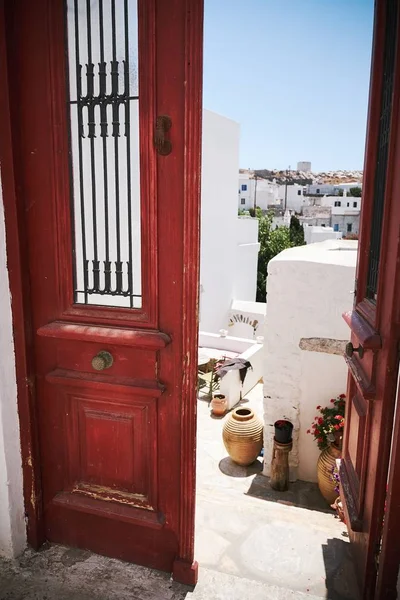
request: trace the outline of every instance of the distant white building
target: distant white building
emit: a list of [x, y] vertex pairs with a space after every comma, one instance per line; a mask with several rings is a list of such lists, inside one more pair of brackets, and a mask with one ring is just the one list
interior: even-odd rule
[[297, 169], [298, 171], [307, 172], [305, 173], [311, 172], [311, 162], [309, 161], [301, 161], [297, 163]]
[[307, 222], [311, 225], [328, 225], [332, 227], [335, 232], [339, 232], [345, 236], [349, 234], [359, 234], [359, 228], [361, 205], [361, 197], [348, 196], [346, 189], [343, 196], [331, 195], [319, 196], [321, 197], [309, 196], [305, 196], [306, 204], [302, 215], [310, 217], [314, 211], [315, 215], [325, 209], [329, 209], [329, 224], [325, 221], [321, 222], [311, 222], [309, 218]]
[[352, 182], [340, 184], [334, 184], [314, 183], [306, 186], [306, 195], [339, 195], [341, 190], [348, 191], [352, 188], [357, 187], [362, 188], [362, 184], [357, 181]]
[[302, 209], [306, 204], [307, 202], [304, 195], [305, 190], [303, 185], [296, 184], [292, 184], [288, 185], [280, 185], [278, 195], [283, 209], [291, 210], [297, 213], [301, 213]]
[[259, 246], [258, 239], [258, 219], [247, 217], [238, 217], [236, 204], [239, 163], [239, 148], [240, 128], [238, 123], [205, 109], [203, 116], [201, 218], [200, 308], [200, 330], [212, 333], [218, 333], [220, 329], [228, 327], [230, 312], [233, 301], [237, 300], [254, 302], [256, 298], [257, 274], [257, 266]]
[[270, 205], [279, 205], [279, 198], [278, 194], [279, 190], [279, 186], [274, 182], [268, 181], [259, 177], [255, 177], [252, 173], [239, 173], [238, 207], [240, 210], [248, 210], [251, 208], [258, 207], [266, 211]]

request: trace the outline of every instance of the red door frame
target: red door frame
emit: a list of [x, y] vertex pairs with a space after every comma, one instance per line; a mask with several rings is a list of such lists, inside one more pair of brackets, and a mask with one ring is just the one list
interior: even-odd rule
[[[392, 110], [382, 231], [380, 269], [376, 304], [366, 297], [367, 276], [369, 260], [378, 136], [382, 94], [384, 44], [386, 28], [386, 15], [387, 1], [378, 0], [375, 5], [375, 18], [364, 178], [360, 245], [357, 269], [357, 285], [354, 310], [344, 316], [352, 331], [352, 340], [354, 347], [361, 345], [365, 352], [363, 358], [353, 356], [347, 359], [350, 372], [348, 391], [347, 419], [341, 468], [342, 490], [350, 536], [355, 552], [363, 598], [388, 598], [384, 595], [376, 595], [376, 580], [384, 569], [388, 554], [382, 553], [379, 563], [379, 570], [375, 567], [381, 540], [384, 509], [396, 395], [397, 373], [399, 360], [400, 320], [400, 308], [397, 301], [400, 291], [400, 272], [398, 268], [400, 257], [399, 231], [400, 223], [400, 205], [397, 200], [400, 192], [400, 178], [396, 166], [400, 159], [400, 122], [399, 117], [400, 89], [400, 43], [396, 50]], [[361, 476], [356, 486], [351, 470], [350, 443], [353, 449]], [[392, 469], [396, 468], [397, 457], [393, 454]], [[358, 429], [352, 429], [353, 420]]]
[[400, 545], [398, 542], [398, 537], [400, 529], [400, 395], [398, 386], [397, 395], [397, 406], [393, 431], [392, 448], [391, 460], [389, 466], [388, 483], [381, 548], [377, 580], [376, 595], [376, 599], [393, 600], [397, 600], [397, 582], [400, 566]]
[[23, 208], [17, 198], [14, 171], [14, 163], [8, 85], [8, 76], [5, 19], [4, 10], [6, 0], [0, 0], [0, 73], [3, 81], [0, 87], [0, 149], [1, 179], [5, 219], [7, 259], [11, 297], [17, 388], [17, 397], [20, 428], [24, 499], [27, 528], [27, 541], [36, 550], [44, 541], [42, 527], [41, 483], [36, 416], [31, 321], [29, 301], [29, 272], [27, 266], [27, 249], [23, 213]]
[[[182, 338], [179, 342], [182, 357], [180, 463], [180, 485], [177, 496], [180, 507], [178, 528], [179, 550], [173, 568], [174, 578], [193, 585], [197, 579], [197, 564], [193, 562], [194, 552], [196, 409], [196, 399], [198, 312], [201, 154], [202, 63], [203, 32], [202, 28], [203, 0], [174, 0], [174, 4], [182, 20], [176, 24], [181, 50], [174, 57], [176, 67], [184, 77], [185, 86], [180, 89], [168, 75], [168, 66], [171, 56], [157, 56], [159, 70], [166, 75], [159, 78], [155, 96], [158, 114], [168, 113], [172, 105], [184, 118], [176, 121], [174, 137], [182, 142], [176, 151], [175, 178], [180, 184], [175, 194], [180, 220], [175, 222], [183, 233], [184, 252], [173, 257], [160, 254], [158, 267], [160, 294], [167, 285], [167, 261], [175, 261], [174, 273], [182, 282], [180, 311], [176, 306], [165, 307], [158, 317], [161, 330], [164, 319], [182, 330]], [[17, 373], [18, 405], [21, 434], [21, 444], [28, 543], [37, 549], [44, 541], [41, 494], [40, 460], [37, 440], [38, 436], [35, 409], [33, 357], [29, 302], [29, 276], [26, 239], [23, 215], [24, 209], [18, 196], [13, 168], [18, 158], [13, 151], [13, 136], [18, 128], [18, 123], [12, 123], [7, 82], [7, 54], [4, 0], [0, 0], [0, 69], [4, 80], [0, 88], [0, 153], [6, 229]], [[168, 37], [175, 33], [163, 29], [163, 13], [172, 7], [165, 2], [157, 14], [157, 34]], [[160, 243], [166, 246], [171, 232], [159, 227], [158, 236]], [[163, 186], [163, 165], [161, 161], [158, 170], [158, 186]], [[171, 209], [167, 206], [160, 206], [160, 216]], [[166, 95], [170, 98], [170, 106], [162, 106]], [[13, 35], [7, 28], [8, 39]], [[48, 0], [48, 11], [53, 10]]]

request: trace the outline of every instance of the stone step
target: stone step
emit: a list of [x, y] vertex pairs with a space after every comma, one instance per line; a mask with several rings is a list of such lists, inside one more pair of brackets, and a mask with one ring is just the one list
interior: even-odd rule
[[186, 597], [186, 600], [322, 600], [326, 600], [327, 596], [318, 596], [305, 592], [294, 591], [265, 583], [203, 568], [204, 569], [200, 569], [199, 582], [193, 592], [189, 592]]

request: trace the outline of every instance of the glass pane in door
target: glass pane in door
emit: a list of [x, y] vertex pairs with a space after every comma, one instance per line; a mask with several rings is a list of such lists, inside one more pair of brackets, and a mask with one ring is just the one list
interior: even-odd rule
[[384, 47], [382, 92], [377, 145], [377, 155], [375, 173], [373, 209], [372, 214], [368, 272], [367, 273], [367, 284], [366, 297], [374, 302], [377, 298], [378, 282], [382, 236], [382, 229], [386, 190], [386, 183], [391, 126], [391, 120], [393, 109], [393, 97], [395, 62], [397, 40], [398, 4], [397, 0], [387, 0], [387, 22]]
[[141, 308], [140, 172], [139, 147], [138, 29], [137, 0], [66, 0], [68, 40], [69, 97], [72, 198], [74, 237], [74, 299], [76, 303], [136, 308]]

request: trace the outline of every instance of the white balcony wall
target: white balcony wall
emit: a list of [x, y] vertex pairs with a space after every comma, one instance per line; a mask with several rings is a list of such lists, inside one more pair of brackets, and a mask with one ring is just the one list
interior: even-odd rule
[[273, 422], [286, 417], [294, 423], [293, 449], [290, 455], [291, 480], [316, 481], [316, 467], [319, 451], [313, 438], [306, 433], [312, 423], [317, 405], [328, 405], [331, 398], [346, 391], [347, 369], [343, 356], [302, 350], [299, 345], [302, 338], [327, 338], [348, 341], [350, 332], [341, 314], [352, 307], [357, 249], [357, 241], [328, 240], [324, 242], [286, 250], [270, 261], [268, 268], [267, 288], [268, 298], [265, 328], [264, 399], [265, 444], [264, 463], [264, 474], [269, 475], [273, 445]]
[[258, 251], [258, 219], [238, 218], [237, 198], [238, 192], [239, 146], [240, 129], [238, 124], [227, 118], [210, 111], [205, 110], [203, 114], [203, 134], [201, 220], [200, 330], [215, 333], [221, 329], [228, 327], [231, 304], [234, 299], [255, 301]]
[[316, 226], [304, 224], [303, 227], [304, 231], [304, 235], [306, 244], [316, 243], [331, 239], [342, 239], [342, 233], [338, 231], [334, 231], [333, 227], [328, 227]]

